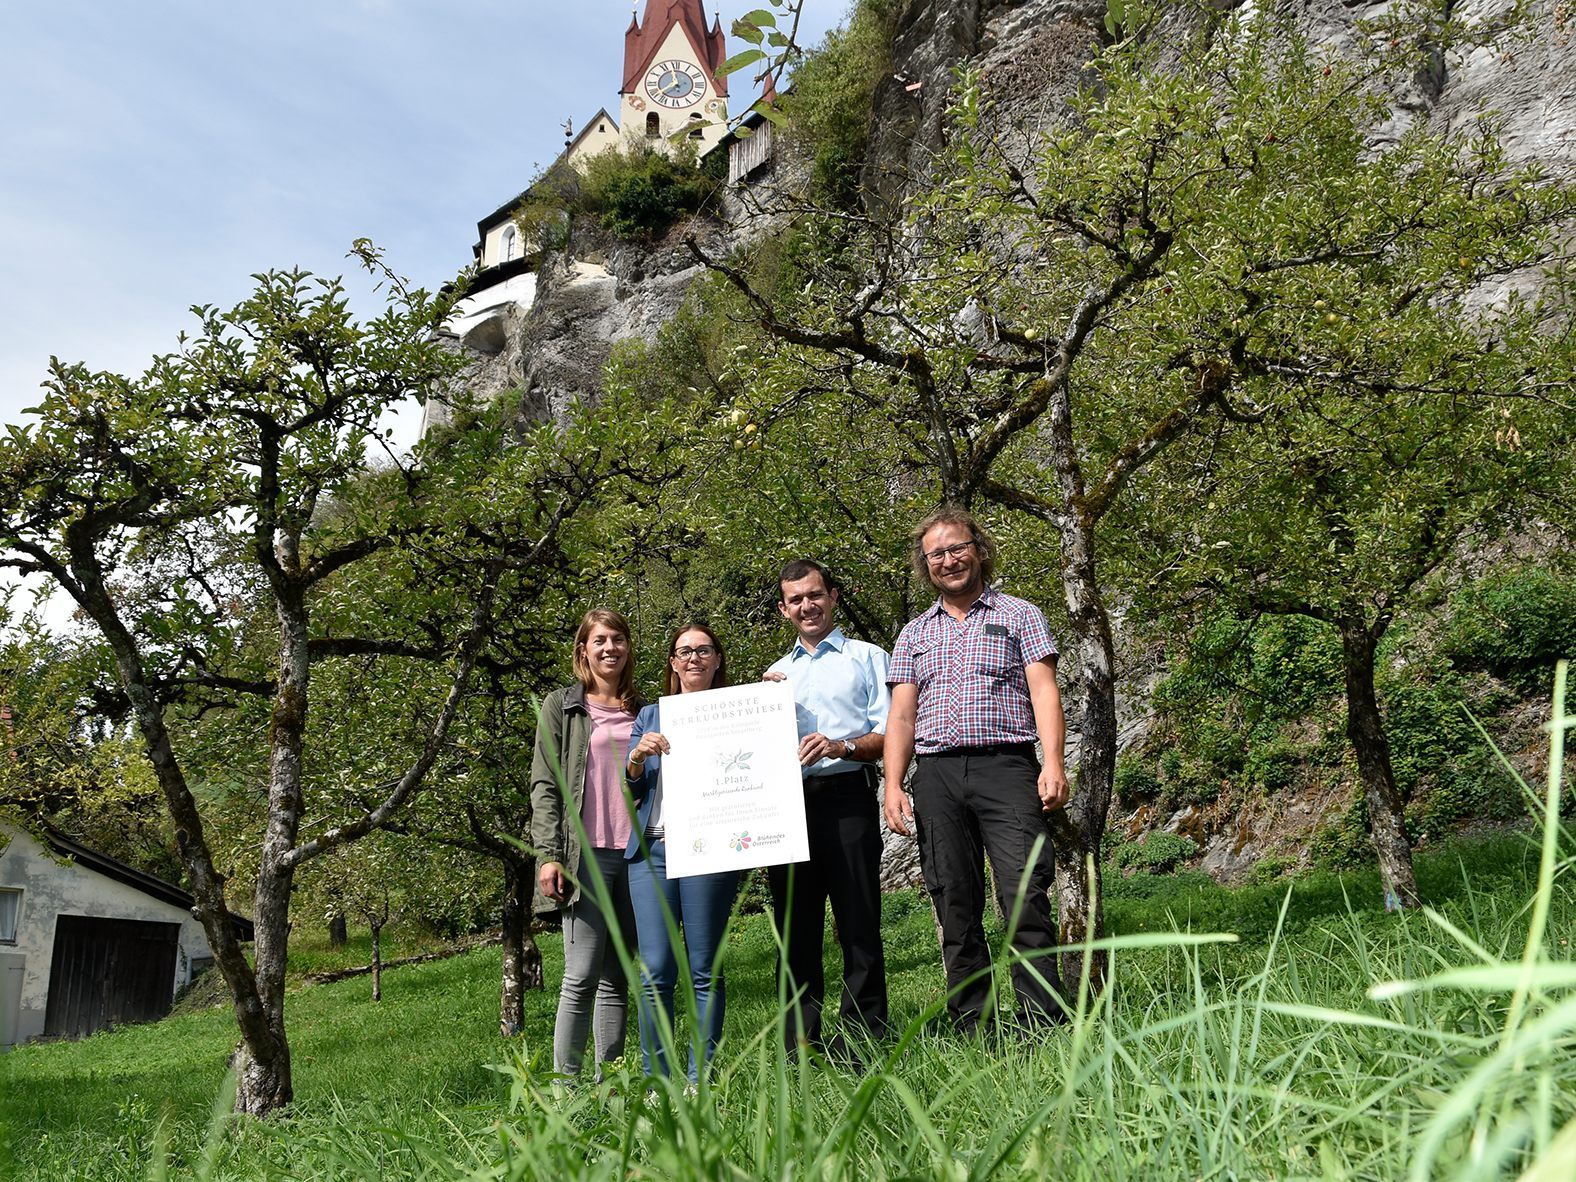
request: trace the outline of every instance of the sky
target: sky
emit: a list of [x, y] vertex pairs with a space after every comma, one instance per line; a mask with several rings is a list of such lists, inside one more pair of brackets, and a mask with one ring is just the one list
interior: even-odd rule
[[[0, 423], [25, 422], [24, 409], [37, 403], [51, 354], [106, 370], [139, 374], [154, 355], [172, 350], [194, 304], [233, 305], [249, 292], [253, 272], [294, 267], [350, 278], [349, 245], [363, 235], [380, 245], [393, 269], [427, 287], [441, 285], [470, 261], [477, 221], [516, 194], [562, 149], [565, 118], [579, 128], [603, 105], [616, 115], [629, 0], [270, 0], [257, 4], [176, 0], [0, 0]], [[812, 44], [845, 15], [847, 0], [804, 0], [801, 43]], [[721, 7], [724, 28], [761, 0], [707, 0], [708, 18]], [[735, 112], [741, 111], [747, 74], [733, 78]], [[364, 282], [356, 280], [354, 307], [372, 309]]]

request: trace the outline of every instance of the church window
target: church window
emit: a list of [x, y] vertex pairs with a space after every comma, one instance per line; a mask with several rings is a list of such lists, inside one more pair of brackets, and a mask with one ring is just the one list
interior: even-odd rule
[[697, 114], [692, 114], [689, 118], [689, 137], [692, 139], [699, 139], [703, 138], [703, 121], [701, 116]]
[[512, 225], [508, 225], [503, 229], [500, 239], [500, 263], [512, 261], [516, 256], [518, 245], [518, 234], [516, 228]]
[[661, 133], [660, 120], [660, 116], [655, 112], [649, 112], [646, 117], [645, 133], [647, 138], [652, 139], [660, 138]]

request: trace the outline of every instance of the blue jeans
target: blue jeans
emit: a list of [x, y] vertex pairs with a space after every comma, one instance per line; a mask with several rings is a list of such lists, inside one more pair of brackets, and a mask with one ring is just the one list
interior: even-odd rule
[[[667, 927], [668, 917], [682, 930], [683, 958], [689, 970], [705, 1060], [709, 1060], [720, 1038], [724, 1024], [725, 994], [720, 961], [722, 940], [740, 882], [737, 871], [669, 880], [665, 873], [665, 841], [651, 840], [648, 851], [630, 863], [629, 886], [635, 916], [642, 975], [638, 1014], [643, 1066], [647, 1074], [667, 1076], [669, 1068], [660, 1030], [665, 1022], [671, 1031], [674, 999], [681, 958]], [[688, 1078], [697, 1080], [700, 1066], [692, 1043]]]

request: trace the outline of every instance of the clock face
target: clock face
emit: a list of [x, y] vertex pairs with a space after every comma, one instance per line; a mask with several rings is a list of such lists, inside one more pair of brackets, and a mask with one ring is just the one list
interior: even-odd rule
[[691, 63], [676, 58], [656, 63], [645, 77], [644, 86], [646, 93], [653, 102], [669, 108], [684, 108], [699, 102], [706, 94], [706, 79], [701, 70]]

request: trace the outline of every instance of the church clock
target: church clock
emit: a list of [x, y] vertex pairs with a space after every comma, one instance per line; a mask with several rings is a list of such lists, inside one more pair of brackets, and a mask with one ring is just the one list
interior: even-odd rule
[[691, 106], [701, 101], [706, 96], [707, 84], [705, 75], [695, 64], [679, 59], [668, 59], [654, 64], [645, 75], [644, 88], [651, 101], [669, 109], [677, 109]]

